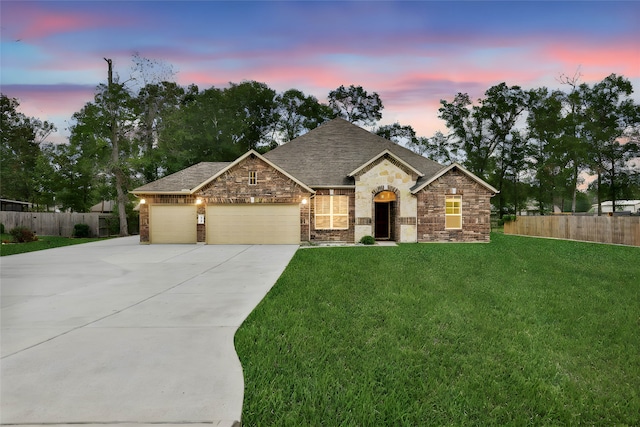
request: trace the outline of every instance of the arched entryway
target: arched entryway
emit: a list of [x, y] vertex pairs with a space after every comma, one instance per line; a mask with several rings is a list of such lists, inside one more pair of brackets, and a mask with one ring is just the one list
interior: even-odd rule
[[377, 193], [374, 197], [374, 237], [378, 240], [393, 240], [395, 237], [395, 220], [397, 205], [397, 197], [394, 191], [385, 190]]

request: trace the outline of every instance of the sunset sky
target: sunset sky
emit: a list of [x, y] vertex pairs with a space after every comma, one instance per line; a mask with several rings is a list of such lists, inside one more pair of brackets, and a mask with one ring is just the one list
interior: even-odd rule
[[640, 103], [640, 1], [447, 1], [337, 1], [260, 1], [181, 1], [0, 1], [1, 38], [1, 92], [19, 99], [24, 114], [54, 122], [60, 130], [49, 139], [57, 143], [66, 140], [68, 122], [73, 114], [92, 99], [96, 85], [106, 81], [107, 67], [104, 57], [113, 59], [116, 72], [123, 78], [130, 73], [133, 53], [173, 65], [176, 81], [182, 85], [196, 84], [202, 89], [250, 79], [262, 82], [279, 92], [295, 87], [325, 103], [328, 92], [340, 86], [354, 84], [379, 94], [384, 104], [382, 124], [397, 122], [413, 126], [419, 136], [432, 136], [436, 130], [447, 131], [437, 116], [440, 99], [451, 100], [457, 92], [467, 92], [476, 100], [491, 86], [503, 82], [528, 89], [543, 86], [560, 87], [559, 76], [580, 73], [582, 82], [595, 83], [612, 73], [627, 77], [635, 87], [634, 99]]

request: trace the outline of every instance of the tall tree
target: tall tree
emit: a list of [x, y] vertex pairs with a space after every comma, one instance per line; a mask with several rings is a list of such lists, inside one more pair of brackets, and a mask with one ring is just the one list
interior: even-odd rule
[[[530, 160], [533, 173], [533, 186], [535, 190], [534, 197], [537, 201], [539, 214], [543, 214], [553, 205], [553, 196], [559, 183], [557, 179], [569, 161], [562, 148], [562, 142], [566, 140], [566, 116], [563, 112], [566, 96], [562, 91], [550, 91], [544, 87], [530, 91], [527, 121], [527, 129], [531, 144], [531, 151]], [[577, 161], [572, 161], [571, 166], [579, 165]]]
[[[526, 108], [528, 96], [519, 86], [507, 86], [504, 82], [488, 89], [485, 93], [485, 98], [480, 100], [477, 105], [472, 105], [469, 95], [458, 93], [451, 103], [441, 99], [441, 105], [439, 117], [444, 120], [452, 131], [450, 135], [453, 144], [460, 151], [465, 152], [465, 164], [472, 172], [489, 181], [501, 191], [512, 159], [508, 154], [516, 152], [511, 145], [522, 138], [513, 138], [513, 132], [518, 121]], [[498, 194], [497, 199], [501, 216], [505, 206], [504, 195]]]
[[112, 200], [116, 195], [112, 183], [113, 177], [109, 167], [111, 152], [108, 129], [110, 119], [100, 105], [90, 102], [72, 116], [69, 144], [61, 144], [51, 148], [50, 158], [57, 175], [57, 202], [65, 210], [70, 210], [76, 212], [88, 212], [90, 208], [101, 200]]
[[290, 89], [278, 95], [276, 99], [277, 107], [277, 122], [276, 129], [279, 135], [279, 143], [285, 143], [316, 127], [326, 121], [334, 117], [335, 113], [327, 105], [319, 103], [318, 99], [310, 95], [308, 96], [301, 91], [296, 89]]
[[263, 83], [252, 81], [246, 81], [239, 84], [231, 83], [229, 87], [224, 90], [224, 97], [225, 107], [231, 114], [234, 119], [232, 123], [233, 127], [232, 131], [234, 140], [241, 148], [243, 152], [252, 149], [258, 149], [262, 146], [271, 147], [275, 146], [275, 136], [277, 117], [276, 92]]
[[108, 138], [111, 148], [110, 170], [114, 177], [120, 230], [119, 236], [128, 236], [128, 229], [126, 207], [129, 202], [127, 190], [129, 174], [127, 172], [127, 157], [123, 156], [121, 152], [126, 150], [125, 127], [132, 122], [133, 118], [131, 110], [131, 95], [124, 85], [115, 81], [113, 77], [113, 67], [112, 60], [104, 58], [108, 65], [108, 83], [106, 87], [101, 87], [95, 101], [102, 106], [107, 116]]
[[138, 118], [138, 123], [136, 127], [136, 135], [140, 142], [141, 154], [138, 167], [143, 176], [145, 182], [150, 182], [159, 178], [163, 172], [161, 164], [160, 154], [158, 150], [158, 138], [165, 121], [170, 114], [179, 109], [185, 97], [185, 89], [173, 82], [163, 81], [159, 83], [150, 83], [141, 88], [134, 100], [135, 113]]
[[623, 140], [627, 133], [640, 126], [640, 106], [634, 103], [630, 96], [634, 92], [629, 80], [621, 76], [611, 74], [591, 88], [584, 87], [585, 114], [587, 119], [584, 125], [584, 132], [589, 145], [590, 165], [597, 177], [598, 193], [598, 214], [601, 214], [602, 189], [606, 185], [614, 210], [619, 188], [630, 172], [629, 163], [632, 159], [640, 155], [640, 148], [636, 141], [630, 138]]
[[372, 126], [383, 117], [381, 111], [384, 107], [378, 94], [374, 92], [370, 94], [360, 86], [350, 85], [347, 89], [342, 85], [329, 93], [329, 105], [337, 115], [344, 118], [352, 123]]
[[18, 111], [19, 103], [17, 99], [0, 94], [0, 159], [1, 193], [2, 197], [34, 203], [42, 202], [39, 196], [47, 193], [40, 188], [37, 165], [43, 166], [42, 155], [40, 146], [55, 129], [53, 124], [34, 118], [26, 116]]

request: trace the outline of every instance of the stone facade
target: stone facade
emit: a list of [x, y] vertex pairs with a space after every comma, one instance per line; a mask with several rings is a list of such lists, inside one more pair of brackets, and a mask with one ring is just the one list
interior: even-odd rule
[[397, 200], [391, 204], [391, 239], [400, 242], [416, 242], [416, 232], [415, 219], [417, 211], [417, 198], [410, 192], [418, 177], [414, 172], [389, 156], [383, 156], [359, 172], [355, 177], [356, 186], [355, 201], [356, 222], [355, 229], [355, 241], [359, 241], [365, 235], [374, 235], [375, 214], [374, 197], [382, 191], [394, 191]]
[[[492, 194], [488, 189], [459, 170], [454, 168], [421, 190], [417, 195], [417, 225], [418, 241], [423, 242], [488, 242], [490, 238], [490, 214], [491, 208], [490, 201]], [[462, 196], [462, 228], [453, 230], [445, 229], [445, 196], [452, 193], [455, 188], [455, 194]]]

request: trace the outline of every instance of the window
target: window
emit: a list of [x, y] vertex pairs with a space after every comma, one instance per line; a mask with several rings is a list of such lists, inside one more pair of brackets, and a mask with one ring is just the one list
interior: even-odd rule
[[257, 185], [257, 171], [250, 171], [249, 174], [249, 185]]
[[349, 200], [348, 196], [339, 196], [321, 195], [315, 197], [315, 229], [348, 229], [348, 224]]
[[446, 195], [445, 220], [445, 229], [462, 229], [462, 223], [461, 202], [462, 196], [456, 195]]

